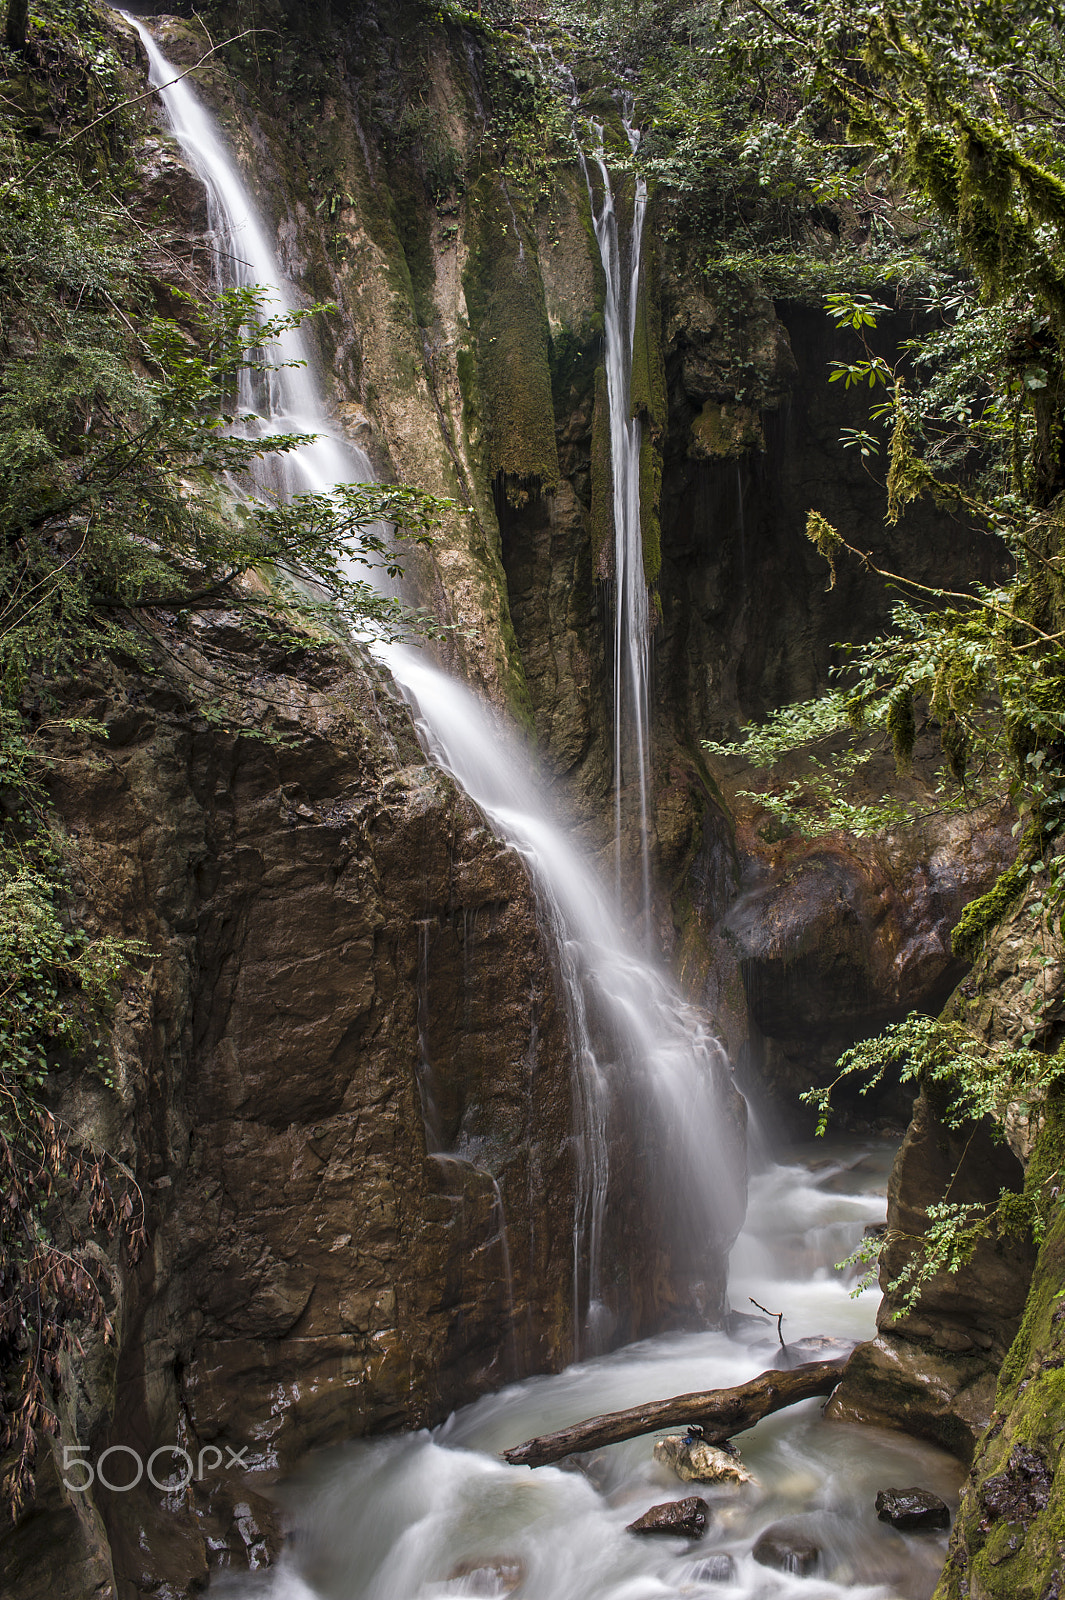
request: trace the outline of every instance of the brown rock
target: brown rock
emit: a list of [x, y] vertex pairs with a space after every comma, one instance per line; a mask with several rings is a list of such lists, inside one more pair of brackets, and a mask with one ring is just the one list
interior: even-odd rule
[[[902, 1290], [886, 1292], [878, 1310], [878, 1338], [856, 1349], [825, 1415], [898, 1427], [940, 1444], [968, 1462], [992, 1414], [998, 1369], [1020, 1325], [1035, 1255], [1034, 1247], [1028, 1239], [981, 1240], [971, 1262], [954, 1273], [941, 1272], [923, 1286], [914, 1309], [902, 1310]], [[915, 1101], [913, 1118], [891, 1173], [888, 1191], [888, 1244], [881, 1258], [881, 1282], [886, 1285], [899, 1275], [927, 1222], [928, 1209], [949, 1191], [951, 1200], [994, 1203], [1003, 1189], [1020, 1189], [1024, 1173], [1015, 1155], [989, 1126], [951, 1128], [940, 1118], [926, 1093]]]
[[[167, 641], [179, 664], [153, 683], [98, 669], [84, 685], [100, 718], [116, 732], [104, 759], [82, 734], [64, 743], [52, 798], [78, 850], [89, 913], [100, 925], [143, 938], [155, 959], [129, 974], [115, 1016], [117, 1093], [76, 1072], [58, 1080], [62, 1115], [135, 1169], [148, 1199], [152, 1250], [120, 1290], [118, 1360], [88, 1337], [66, 1441], [87, 1445], [91, 1462], [112, 1444], [148, 1453], [181, 1440], [193, 1457], [212, 1451], [177, 1512], [145, 1479], [132, 1492], [76, 1496], [77, 1527], [101, 1515], [108, 1534], [98, 1561], [121, 1585], [198, 1584], [220, 1552], [237, 1568], [277, 1552], [277, 1515], [246, 1481], [247, 1470], [285, 1470], [312, 1447], [386, 1426], [420, 1426], [519, 1373], [553, 1367], [571, 1355], [572, 1172], [568, 1042], [551, 959], [525, 872], [449, 782], [425, 764], [406, 719], [345, 662], [300, 664], [242, 634], [238, 619], [223, 617]], [[212, 674], [292, 741], [276, 746], [204, 725], [186, 699], [185, 668]], [[434, 1102], [433, 1141], [471, 1155], [443, 1164], [429, 1156], [423, 1095]], [[24, 1564], [14, 1535], [0, 1543], [0, 1585]]]
[[763, 1565], [800, 1576], [809, 1575], [817, 1566], [821, 1553], [820, 1546], [801, 1530], [792, 1529], [785, 1523], [777, 1523], [768, 1528], [758, 1539], [752, 1550], [754, 1560]]
[[695, 1539], [703, 1537], [710, 1520], [710, 1509], [706, 1501], [699, 1497], [690, 1497], [685, 1499], [657, 1504], [628, 1526], [627, 1531], [639, 1535], [666, 1535]]
[[919, 1488], [901, 1490], [893, 1488], [877, 1492], [875, 1503], [878, 1518], [904, 1531], [948, 1528], [950, 1524], [950, 1512], [945, 1502], [935, 1494]]

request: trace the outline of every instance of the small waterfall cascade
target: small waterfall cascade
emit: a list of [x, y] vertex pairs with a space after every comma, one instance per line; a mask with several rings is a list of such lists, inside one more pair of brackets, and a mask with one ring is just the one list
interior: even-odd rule
[[[611, 1184], [610, 1134], [624, 1114], [653, 1154], [644, 1171], [624, 1174], [625, 1189], [648, 1201], [665, 1241], [687, 1263], [696, 1289], [707, 1254], [733, 1232], [742, 1210], [742, 1185], [724, 1141], [721, 1093], [729, 1075], [728, 1061], [704, 1020], [621, 927], [615, 902], [554, 818], [521, 743], [466, 686], [443, 673], [420, 648], [392, 645], [376, 651], [410, 705], [424, 750], [474, 801], [496, 834], [522, 857], [533, 883], [544, 927], [554, 944], [574, 1055], [574, 1138], [577, 1178], [573, 1249], [575, 1354], [594, 1352], [603, 1342], [604, 1238]], [[219, 285], [266, 286], [269, 314], [290, 310], [293, 304], [248, 192], [187, 80], [172, 82], [176, 74], [141, 23], [127, 17], [144, 43], [165, 112], [183, 153], [205, 183], [218, 253]], [[373, 481], [369, 458], [333, 430], [300, 333], [285, 332], [271, 359], [305, 364], [273, 371], [260, 394], [246, 397], [266, 411], [247, 423], [263, 433], [314, 432], [315, 442], [281, 460], [285, 478], [263, 483], [264, 492], [326, 492], [338, 483]], [[646, 591], [642, 577], [638, 508], [639, 422], [622, 425], [623, 403], [618, 399], [616, 461], [628, 464], [624, 499], [633, 550], [626, 559], [642, 624], [630, 616], [627, 628], [646, 642]], [[627, 332], [617, 340], [619, 381], [627, 385], [639, 243], [635, 240], [632, 275], [623, 313], [616, 227], [605, 164], [601, 165], [607, 196], [601, 223], [614, 266], [616, 330], [624, 314]], [[436, 1150], [426, 1016], [419, 997], [419, 1080], [431, 1154], [462, 1160], [462, 1153]], [[632, 679], [646, 705], [646, 669], [640, 666]], [[502, 1199], [496, 1186], [501, 1232], [505, 1240]]]
[[[209, 227], [215, 248], [215, 287], [265, 290], [262, 308], [267, 317], [283, 316], [297, 309], [252, 200], [211, 119], [197, 99], [189, 81], [165, 57], [146, 28], [137, 18], [121, 13], [138, 34], [149, 58], [149, 83], [158, 90], [168, 121], [185, 159], [203, 184], [207, 198]], [[338, 438], [323, 417], [324, 408], [306, 343], [297, 326], [281, 330], [270, 352], [270, 370], [263, 374], [241, 372], [237, 399], [243, 427], [264, 438], [285, 433], [305, 433], [317, 436], [299, 451], [264, 458], [262, 489], [273, 494], [322, 493], [339, 483], [373, 481], [373, 469], [364, 452], [348, 441]]]

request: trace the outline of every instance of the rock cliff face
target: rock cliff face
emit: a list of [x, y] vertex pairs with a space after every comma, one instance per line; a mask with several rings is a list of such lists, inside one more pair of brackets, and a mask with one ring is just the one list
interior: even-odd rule
[[[64, 1116], [135, 1170], [147, 1197], [151, 1252], [120, 1292], [117, 1353], [96, 1347], [70, 1384], [64, 1430], [44, 1471], [38, 1512], [0, 1544], [5, 1594], [85, 1593], [86, 1560], [116, 1595], [185, 1592], [215, 1562], [261, 1561], [277, 1537], [271, 1512], [236, 1470], [211, 1470], [175, 1505], [145, 1482], [131, 1492], [66, 1493], [59, 1484], [63, 1446], [87, 1446], [91, 1461], [113, 1446], [111, 1481], [128, 1483], [121, 1448], [237, 1452], [248, 1466], [286, 1468], [312, 1447], [379, 1428], [434, 1423], [456, 1404], [519, 1373], [555, 1366], [571, 1352], [573, 1174], [570, 1149], [569, 1047], [551, 963], [525, 872], [447, 780], [424, 763], [403, 708], [343, 657], [317, 663], [258, 645], [223, 617], [191, 635], [160, 630], [158, 679], [100, 673], [78, 702], [106, 725], [107, 742], [69, 741], [57, 748], [53, 800], [75, 853], [90, 915], [143, 940], [151, 958], [124, 989], [115, 1019], [117, 1094], [72, 1075], [59, 1097]], [[244, 710], [254, 736], [213, 726], [196, 712], [205, 681]], [[164, 1454], [155, 1471], [164, 1481], [174, 1463]], [[79, 1537], [56, 1542], [64, 1521]]]
[[[1060, 1479], [1065, 1317], [1060, 1296], [1065, 1270], [1065, 1242], [1060, 1206], [1043, 1242], [1021, 1328], [1002, 1368], [989, 1427], [979, 1444], [951, 1538], [949, 1557], [934, 1600], [1051, 1600], [1061, 1592], [1065, 1539], [1065, 1512]], [[1062, 1155], [1062, 1107], [1059, 1101], [1049, 1108], [1045, 1131], [1030, 1176], [1040, 1182], [1057, 1173]]]

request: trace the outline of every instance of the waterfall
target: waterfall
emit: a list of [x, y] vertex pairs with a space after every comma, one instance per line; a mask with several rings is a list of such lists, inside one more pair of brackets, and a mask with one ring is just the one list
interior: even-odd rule
[[[651, 624], [648, 592], [644, 572], [639, 470], [643, 424], [633, 413], [631, 381], [647, 192], [646, 181], [637, 174], [627, 249], [623, 249], [612, 181], [605, 154], [603, 124], [588, 122], [594, 143], [593, 158], [602, 187], [603, 199], [597, 212], [594, 188], [580, 132], [580, 97], [570, 69], [549, 47], [537, 43], [526, 24], [525, 35], [542, 68], [561, 83], [569, 99], [573, 130], [605, 279], [604, 338], [609, 422], [614, 542], [614, 618], [612, 658], [614, 767], [613, 771], [616, 897], [622, 903], [622, 858], [623, 790], [634, 781], [637, 792], [641, 908], [645, 948], [651, 949], [651, 889], [649, 841]], [[624, 101], [620, 117], [633, 156], [639, 147], [642, 134], [633, 126], [631, 100]]]
[[[579, 1351], [594, 1347], [603, 1312], [603, 1237], [611, 1186], [609, 1136], [627, 1102], [637, 1126], [652, 1122], [658, 1174], [655, 1203], [668, 1233], [696, 1263], [733, 1228], [738, 1202], [722, 1137], [718, 1089], [728, 1076], [728, 1063], [701, 1017], [622, 931], [615, 903], [553, 817], [520, 741], [464, 685], [447, 676], [418, 648], [382, 645], [377, 652], [410, 705], [426, 755], [463, 787], [497, 835], [523, 857], [536, 893], [543, 924], [554, 944], [574, 1055], [574, 1104], [577, 1186], [574, 1226], [574, 1327]], [[293, 303], [247, 191], [187, 79], [180, 81], [142, 24], [127, 17], [144, 44], [166, 114], [184, 155], [205, 183], [221, 285], [265, 286], [270, 314], [288, 311]], [[369, 458], [333, 430], [299, 329], [286, 330], [271, 358], [291, 363], [272, 373], [260, 393], [241, 397], [244, 411], [263, 406], [266, 418], [247, 422], [261, 433], [315, 432], [316, 441], [284, 459], [284, 489], [327, 491], [336, 483], [373, 480]], [[629, 461], [630, 485], [622, 491], [636, 518], [626, 572], [637, 564], [639, 582], [630, 582], [626, 627], [646, 640], [646, 602], [638, 524], [638, 422], [620, 426], [626, 442], [615, 449], [616, 462]], [[628, 299], [628, 368], [638, 255], [637, 240]], [[421, 1060], [419, 1082], [430, 1123], [428, 1059]], [[649, 1199], [654, 1185], [646, 1173], [626, 1175], [629, 1187], [642, 1181]], [[640, 671], [640, 705], [646, 706], [646, 654]], [[604, 237], [616, 238], [616, 225], [604, 216]], [[641, 783], [641, 817], [646, 820], [646, 782]], [[426, 1051], [423, 1016], [419, 1014], [422, 1057]]]
[[[650, 949], [651, 931], [648, 808], [650, 768], [649, 700], [650, 624], [647, 587], [644, 574], [640, 494], [641, 419], [632, 414], [631, 380], [635, 326], [647, 192], [644, 180], [637, 176], [628, 251], [628, 274], [625, 278], [619, 226], [610, 174], [604, 157], [602, 125], [592, 123], [598, 146], [593, 157], [603, 186], [603, 202], [597, 214], [587, 162], [582, 161], [606, 285], [604, 313], [605, 356], [611, 448], [615, 586], [613, 653], [615, 850], [618, 898], [621, 892], [622, 786], [634, 781], [637, 785], [641, 900], [645, 942]], [[626, 115], [622, 121], [634, 155], [641, 138]]]

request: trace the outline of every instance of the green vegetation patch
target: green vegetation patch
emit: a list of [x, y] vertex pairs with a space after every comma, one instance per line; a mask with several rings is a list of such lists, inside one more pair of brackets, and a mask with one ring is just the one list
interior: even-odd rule
[[702, 409], [691, 425], [692, 443], [691, 454], [722, 458], [737, 458], [752, 450], [765, 451], [765, 437], [760, 415], [754, 407], [735, 403], [723, 403], [710, 399], [705, 402]]
[[976, 959], [982, 948], [988, 932], [1002, 921], [1023, 893], [1030, 878], [1029, 857], [1022, 852], [1017, 861], [999, 878], [988, 892], [969, 903], [952, 932], [952, 951], [955, 956], [970, 963]]
[[590, 474], [590, 509], [593, 575], [601, 580], [611, 575], [613, 565], [614, 522], [610, 426], [607, 378], [605, 366], [601, 364], [595, 373], [595, 397], [593, 411]]

